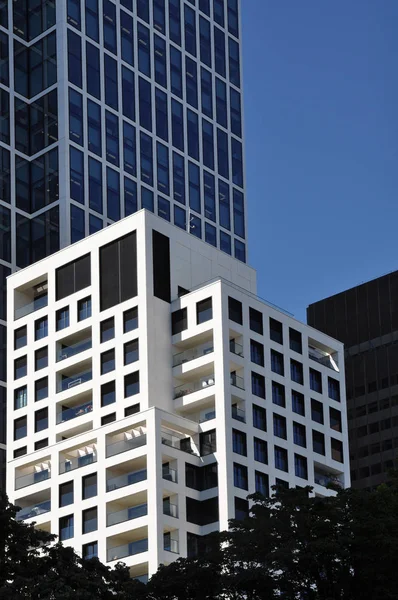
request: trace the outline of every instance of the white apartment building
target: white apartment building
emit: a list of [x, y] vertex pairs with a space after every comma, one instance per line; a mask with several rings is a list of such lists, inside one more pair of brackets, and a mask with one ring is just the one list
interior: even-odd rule
[[266, 494], [274, 483], [296, 486], [312, 485], [317, 495], [333, 493], [325, 487], [329, 481], [349, 486], [349, 466], [343, 350], [342, 344], [304, 324], [256, 296], [256, 277], [253, 269], [147, 211], [143, 210], [13, 275], [8, 278], [8, 364], [7, 491], [11, 501], [22, 507], [18, 517], [56, 534], [85, 558], [96, 555], [108, 566], [124, 560], [134, 577], [145, 577], [180, 556], [194, 555], [201, 536], [228, 525], [228, 519], [241, 517], [248, 512], [247, 494], [259, 491]]

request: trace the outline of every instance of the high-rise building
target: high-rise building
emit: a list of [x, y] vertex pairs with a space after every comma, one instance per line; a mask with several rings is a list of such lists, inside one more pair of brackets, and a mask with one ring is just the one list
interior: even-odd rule
[[[0, 284], [2, 291], [0, 309], [0, 382], [5, 382], [5, 277], [11, 272], [28, 265], [142, 208], [146, 208], [182, 229], [244, 262], [246, 258], [246, 234], [242, 132], [241, 54], [239, 0], [12, 0], [0, 0], [0, 208], [3, 235], [0, 247]], [[0, 385], [0, 466], [4, 461], [5, 383]]]
[[315, 495], [332, 494], [327, 484], [349, 486], [348, 447], [343, 348], [341, 343], [315, 330], [257, 297], [255, 272], [250, 267], [144, 210], [8, 277], [8, 387], [7, 490], [11, 500], [21, 507], [18, 517], [54, 533], [86, 558], [97, 556], [110, 567], [122, 559], [130, 568], [132, 577], [145, 577], [179, 556], [195, 556], [203, 536], [214, 530], [227, 527], [230, 518], [243, 518], [249, 510], [247, 495], [257, 491], [267, 496], [272, 485], [298, 486], [313, 485]]
[[371, 488], [385, 481], [387, 472], [397, 464], [398, 452], [398, 270], [345, 291], [310, 305], [307, 312], [308, 323], [318, 329], [343, 341], [345, 345], [345, 362], [351, 472], [352, 486], [358, 488]]

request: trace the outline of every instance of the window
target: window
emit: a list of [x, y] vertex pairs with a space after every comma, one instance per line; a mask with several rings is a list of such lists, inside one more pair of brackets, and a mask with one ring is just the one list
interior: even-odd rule
[[304, 384], [303, 369], [303, 364], [299, 362], [292, 359], [291, 360], [291, 380], [302, 385]]
[[270, 317], [269, 321], [270, 333], [270, 338], [271, 340], [280, 344], [283, 344], [283, 332], [282, 323]]
[[44, 430], [48, 428], [48, 408], [44, 408], [35, 412], [35, 431], [36, 433]]
[[82, 545], [82, 555], [83, 559], [87, 560], [98, 557], [98, 543], [99, 542], [95, 541], [90, 543]]
[[264, 346], [260, 343], [253, 340], [250, 340], [251, 358], [251, 362], [252, 362], [261, 366], [264, 366]]
[[63, 507], [74, 503], [74, 486], [73, 481], [70, 481], [59, 485], [59, 507]]
[[265, 497], [269, 497], [269, 479], [267, 474], [257, 471], [255, 471], [255, 491]]
[[87, 297], [78, 301], [78, 321], [81, 321], [91, 317], [91, 297]]
[[28, 357], [24, 356], [14, 360], [14, 379], [18, 379], [27, 375], [27, 358]]
[[48, 366], [48, 350], [47, 346], [46, 346], [35, 351], [35, 369], [36, 371], [44, 368]]
[[268, 463], [268, 459], [267, 442], [258, 438], [254, 437], [254, 458], [255, 460], [260, 462], [266, 464]]
[[22, 386], [24, 387], [19, 388], [14, 391], [14, 410], [16, 410], [24, 407], [27, 406], [27, 386]]
[[253, 404], [253, 426], [263, 431], [267, 431], [266, 414], [266, 409], [257, 405]]
[[115, 368], [115, 351], [116, 350], [112, 349], [110, 350], [102, 353], [101, 356], [101, 375], [108, 373], [114, 370]]
[[212, 309], [212, 298], [208, 298], [202, 301], [201, 301], [196, 304], [197, 318], [197, 324], [200, 324], [210, 320], [213, 318]]
[[15, 458], [17, 458], [23, 456], [27, 454], [27, 446], [26, 446], [19, 448], [15, 450], [14, 449], [13, 456]]
[[286, 449], [277, 446], [276, 445], [274, 449], [275, 461], [275, 468], [276, 468], [283, 471], [288, 472], [288, 453]]
[[249, 308], [249, 316], [250, 328], [251, 330], [256, 332], [261, 335], [263, 335], [263, 317], [262, 313], [252, 308]]
[[98, 526], [97, 513], [97, 507], [93, 507], [88, 509], [87, 509], [82, 512], [82, 533], [85, 534], [97, 530]]
[[27, 345], [27, 330], [26, 326], [24, 326], [14, 331], [14, 349], [16, 350], [21, 348]]
[[69, 326], [69, 307], [66, 307], [62, 309], [59, 309], [56, 313], [56, 330], [59, 331]]
[[136, 339], [131, 341], [124, 344], [124, 365], [126, 365], [135, 362], [139, 360], [139, 344], [138, 339]]
[[283, 439], [287, 439], [287, 433], [286, 418], [280, 415], [276, 414], [273, 415], [274, 434], [275, 436]]
[[303, 425], [296, 422], [293, 422], [293, 439], [295, 444], [305, 448], [306, 446], [306, 427]]
[[44, 399], [48, 397], [48, 379], [49, 378], [45, 377], [35, 381], [35, 402]]
[[134, 330], [138, 328], [138, 307], [134, 307], [134, 308], [128, 310], [123, 313], [123, 332], [126, 333], [130, 331]]
[[241, 325], [243, 324], [242, 303], [231, 297], [228, 297], [228, 301], [229, 319]]
[[46, 316], [42, 318], [35, 321], [35, 341], [42, 339], [48, 335], [48, 320]]
[[178, 334], [187, 329], [188, 326], [187, 321], [187, 309], [183, 308], [173, 312], [172, 315], [172, 335]]
[[340, 402], [340, 385], [339, 381], [333, 378], [329, 377], [328, 378], [328, 394], [329, 398], [330, 398], [339, 402]]
[[312, 420], [321, 424], [324, 424], [323, 406], [321, 402], [311, 399], [311, 416]]
[[342, 423], [341, 412], [333, 408], [329, 408], [330, 423], [330, 427], [336, 431], [342, 432]]
[[234, 475], [234, 486], [241, 489], [248, 490], [248, 472], [246, 467], [237, 463], [233, 463]]
[[320, 372], [315, 370], [315, 369], [310, 368], [310, 388], [314, 391], [319, 392], [317, 393], [322, 393], [322, 376]]
[[289, 328], [289, 341], [290, 349], [298, 353], [302, 354], [302, 336], [300, 332], [292, 328]]
[[139, 381], [139, 371], [129, 374], [124, 377], [124, 385], [125, 397], [130, 397], [130, 396], [138, 394], [140, 390]]
[[101, 311], [105, 310], [129, 299], [137, 296], [137, 272], [136, 249], [136, 231], [134, 231], [100, 248], [100, 303]]
[[252, 385], [252, 394], [253, 394], [264, 399], [265, 399], [266, 395], [265, 388], [265, 377], [259, 374], [253, 372], [251, 373]]
[[116, 413], [111, 413], [101, 418], [101, 426], [103, 426], [115, 421], [116, 419]]
[[279, 406], [284, 407], [286, 406], [285, 399], [285, 388], [283, 385], [273, 381], [272, 384], [272, 397], [273, 403]]
[[126, 417], [135, 414], [140, 411], [140, 404], [138, 403], [136, 404], [135, 404], [125, 408], [124, 412], [124, 416]]
[[97, 473], [93, 473], [82, 478], [82, 499], [84, 500], [93, 497], [97, 496]]
[[73, 538], [74, 534], [74, 515], [70, 515], [59, 518], [59, 540], [62, 541]]
[[115, 386], [115, 381], [111, 381], [101, 385], [101, 407], [103, 407], [113, 403], [116, 401]]
[[56, 270], [56, 300], [59, 300], [67, 296], [77, 292], [91, 285], [91, 277], [90, 254], [88, 254], [80, 258], [61, 267]]
[[247, 456], [247, 448], [246, 435], [244, 432], [234, 429], [232, 431], [233, 448], [233, 452], [245, 456]]
[[331, 449], [332, 459], [339, 462], [343, 463], [344, 462], [343, 453], [343, 445], [341, 441], [333, 438], [331, 438]]
[[43, 439], [36, 441], [34, 447], [35, 451], [38, 450], [39, 450], [48, 446], [48, 438], [43, 438]]
[[105, 320], [101, 322], [100, 327], [100, 337], [101, 343], [103, 343], [110, 340], [114, 338], [115, 334], [114, 323], [114, 318], [112, 317], [110, 318]]
[[238, 497], [234, 497], [235, 511], [235, 519], [238, 520], [243, 520], [249, 517], [249, 506], [248, 501]]
[[283, 354], [273, 350], [271, 350], [271, 370], [276, 373], [282, 376], [284, 376], [284, 359]]
[[292, 411], [300, 415], [305, 416], [305, 406], [304, 395], [294, 390], [292, 390]]
[[308, 474], [307, 461], [306, 457], [296, 454], [294, 455], [295, 469], [295, 474], [296, 476], [307, 480], [308, 478]]
[[318, 431], [314, 430], [313, 430], [312, 434], [313, 440], [313, 451], [318, 454], [325, 455], [325, 441], [324, 434]]
[[211, 430], [211, 431], [200, 433], [199, 439], [200, 451], [200, 455], [203, 456], [210, 454], [212, 454], [217, 451], [216, 434], [216, 430]]

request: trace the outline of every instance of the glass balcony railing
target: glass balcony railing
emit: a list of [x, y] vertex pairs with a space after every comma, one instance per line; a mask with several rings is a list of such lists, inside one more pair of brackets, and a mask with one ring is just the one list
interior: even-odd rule
[[83, 341], [78, 342], [69, 346], [66, 346], [58, 351], [57, 356], [57, 360], [58, 362], [66, 359], [82, 352], [92, 347], [92, 342], [91, 338]]
[[148, 539], [142, 539], [112, 548], [107, 550], [107, 560], [108, 562], [121, 559], [130, 556], [145, 552], [148, 550]]
[[15, 482], [15, 488], [16, 490], [47, 480], [51, 477], [51, 473], [49, 469], [45, 469], [38, 471], [21, 476], [20, 477], [16, 477]]
[[230, 342], [230, 351], [234, 354], [241, 357], [244, 357], [243, 351], [243, 347], [242, 345], [237, 343], [234, 339], [231, 339]]
[[19, 319], [32, 313], [42, 308], [47, 306], [48, 302], [48, 298], [47, 294], [36, 297], [36, 298], [32, 301], [19, 308], [15, 308], [15, 320]]
[[200, 423], [206, 422], [215, 418], [216, 418], [216, 411], [214, 410], [207, 412], [202, 415], [199, 420], [199, 424]]
[[192, 393], [198, 391], [214, 386], [215, 382], [214, 375], [209, 375], [198, 380], [193, 382], [186, 383], [174, 388], [174, 398], [176, 399]]
[[91, 401], [84, 404], [74, 407], [68, 409], [64, 409], [57, 417], [57, 424], [59, 424], [81, 416], [92, 412], [93, 408], [92, 405], [92, 401]]
[[167, 466], [162, 467], [162, 478], [168, 481], [170, 481], [176, 483], [178, 482], [178, 474], [177, 470], [174, 469]]
[[178, 449], [191, 454], [197, 454], [192, 447], [192, 443], [191, 438], [187, 437], [188, 438], [179, 438], [178, 436], [174, 436], [166, 432], [162, 432], [162, 444]]
[[246, 415], [244, 410], [233, 406], [232, 409], [232, 418], [241, 422], [245, 423], [246, 421]]
[[136, 471], [132, 472], [108, 479], [106, 485], [107, 492], [111, 491], [146, 480], [147, 478], [147, 469], [143, 469]]
[[178, 507], [176, 504], [170, 503], [164, 503], [163, 506], [163, 514], [169, 516], [176, 518], [178, 518]]
[[331, 354], [324, 353], [315, 347], [309, 346], [309, 358], [314, 361], [335, 371], [339, 371], [337, 365], [333, 358]]
[[147, 515], [147, 503], [127, 508], [111, 513], [107, 515], [107, 525], [108, 527], [119, 523], [135, 519]]
[[164, 544], [164, 550], [167, 551], [178, 554], [179, 552], [179, 544], [178, 540], [170, 540], [166, 541], [165, 539]]
[[326, 487], [330, 485], [332, 486], [343, 487], [343, 485], [339, 478], [329, 473], [324, 473], [315, 471], [314, 474], [315, 483], [322, 486]]
[[60, 474], [74, 470], [78, 468], [81, 468], [90, 464], [97, 462], [97, 457], [94, 453], [90, 453], [77, 457], [73, 457], [66, 459], [60, 463]]
[[71, 376], [62, 378], [58, 383], [57, 388], [57, 392], [59, 392], [74, 388], [75, 387], [92, 379], [92, 370], [88, 370]]
[[108, 445], [106, 449], [106, 456], [107, 458], [130, 450], [138, 448], [146, 444], [146, 436], [147, 435], [143, 434], [128, 440], [122, 440]]
[[16, 520], [19, 521], [35, 517], [48, 512], [51, 510], [51, 501], [50, 500], [35, 504], [28, 507], [23, 508], [18, 512], [16, 516]]
[[199, 346], [179, 353], [173, 356], [173, 367], [175, 367], [198, 358], [214, 352], [214, 348], [212, 342], [206, 343]]
[[244, 384], [244, 379], [234, 373], [231, 373], [230, 378], [231, 385], [243, 390], [245, 389]]

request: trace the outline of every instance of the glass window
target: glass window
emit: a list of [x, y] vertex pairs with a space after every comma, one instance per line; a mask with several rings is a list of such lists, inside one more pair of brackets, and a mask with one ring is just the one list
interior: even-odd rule
[[142, 24], [138, 23], [137, 27], [138, 41], [138, 67], [141, 72], [151, 78], [151, 55], [150, 36], [149, 29]]
[[186, 211], [180, 207], [176, 205], [174, 205], [174, 224], [184, 230], [186, 230]]
[[213, 90], [212, 75], [207, 70], [202, 67], [201, 70], [201, 100], [202, 112], [209, 117], [213, 119]]
[[202, 232], [201, 226], [201, 222], [200, 218], [192, 214], [190, 216], [190, 224], [189, 222], [190, 228], [190, 233], [195, 236], [199, 238], [201, 238], [202, 235], [201, 230]]
[[59, 540], [62, 541], [73, 538], [74, 534], [74, 515], [70, 515], [59, 518]]
[[157, 186], [159, 191], [164, 194], [169, 195], [170, 191], [169, 178], [169, 159], [168, 148], [162, 144], [158, 142], [157, 145]]
[[89, 157], [88, 161], [89, 173], [89, 207], [102, 215], [103, 209], [103, 201], [102, 194], [103, 196], [102, 175], [102, 164], [98, 161], [90, 157]]
[[287, 439], [287, 433], [286, 418], [280, 415], [276, 414], [273, 415], [274, 434], [275, 436], [280, 438]]
[[26, 326], [24, 326], [14, 331], [14, 349], [16, 350], [21, 348], [27, 345], [27, 330]]
[[266, 409], [257, 405], [253, 404], [253, 426], [263, 431], [267, 431], [266, 414]]
[[242, 137], [242, 116], [241, 97], [239, 93], [231, 87], [230, 90], [230, 127], [233, 134], [239, 137]]
[[225, 38], [225, 34], [218, 27], [214, 27], [214, 42], [215, 48], [214, 52], [215, 56], [215, 69], [217, 73], [223, 77], [226, 77], [226, 61]]
[[294, 390], [292, 390], [292, 411], [300, 415], [305, 416], [305, 406], [304, 395]]
[[123, 313], [123, 329], [124, 333], [126, 333], [133, 330], [138, 328], [138, 309], [139, 308], [135, 307], [128, 310]]
[[202, 301], [201, 301], [196, 304], [197, 318], [197, 324], [200, 324], [210, 320], [213, 318], [212, 305], [212, 298], [208, 298]]
[[89, 235], [90, 235], [99, 231], [103, 228], [103, 223], [101, 219], [91, 214], [89, 216]]
[[116, 22], [116, 8], [114, 4], [108, 0], [103, 0], [103, 23], [104, 45], [106, 49], [116, 54], [117, 52]]
[[141, 131], [140, 136], [141, 164], [141, 174], [142, 180], [146, 183], [151, 186], [153, 185], [153, 155], [152, 138]]
[[268, 457], [267, 442], [261, 439], [254, 437], [254, 458], [255, 460], [263, 463], [266, 464], [268, 463]]
[[140, 77], [139, 80], [139, 105], [140, 125], [148, 131], [152, 131], [152, 91], [151, 84], [146, 80]]
[[115, 421], [116, 419], [116, 413], [110, 413], [101, 418], [101, 426], [103, 426]]
[[173, 151], [173, 182], [174, 200], [183, 204], [185, 204], [185, 172], [184, 159], [180, 155]]
[[257, 471], [255, 471], [255, 491], [265, 497], [269, 497], [269, 479], [267, 474]]
[[156, 35], [154, 35], [154, 41], [155, 73], [155, 80], [157, 83], [167, 89], [167, 77], [166, 54], [166, 43], [163, 39]]
[[202, 122], [202, 143], [203, 161], [204, 165], [210, 169], [214, 170], [214, 138], [213, 125], [207, 121], [203, 119]]
[[82, 548], [82, 556], [84, 560], [87, 560], [98, 557], [98, 543], [99, 542], [95, 541], [83, 545]]
[[84, 211], [73, 205], [71, 207], [71, 243], [74, 243], [84, 238], [85, 232], [85, 221], [84, 223], [85, 216]]
[[290, 349], [298, 353], [302, 354], [302, 337], [300, 332], [292, 328], [289, 328], [289, 341]]
[[100, 323], [100, 337], [101, 343], [103, 343], [110, 340], [114, 338], [115, 334], [114, 321], [114, 317], [105, 320]]
[[246, 262], [246, 251], [245, 244], [240, 241], [241, 240], [235, 239], [234, 243], [235, 247], [235, 258], [243, 262]]
[[139, 383], [139, 371], [126, 375], [124, 378], [125, 397], [129, 397], [133, 395], [138, 394], [140, 390]]
[[81, 37], [77, 34], [69, 29], [67, 33], [68, 45], [68, 80], [73, 84], [82, 89], [82, 60]]
[[187, 114], [187, 130], [188, 152], [189, 156], [199, 161], [199, 134], [198, 115], [192, 111], [188, 109]]
[[125, 212], [125, 216], [129, 216], [138, 210], [137, 186], [136, 182], [133, 181], [125, 176], [124, 181], [124, 198]]
[[233, 463], [234, 473], [234, 486], [241, 489], [248, 490], [248, 471], [246, 467], [237, 463]]
[[323, 406], [321, 402], [317, 401], [318, 400], [311, 399], [311, 416], [312, 420], [321, 424], [324, 424]]
[[14, 420], [14, 441], [21, 439], [27, 436], [27, 417], [25, 416]]
[[253, 340], [250, 340], [251, 358], [251, 362], [252, 362], [261, 366], [264, 366], [264, 346], [260, 343]]
[[340, 385], [339, 381], [333, 378], [329, 377], [328, 378], [328, 394], [329, 398], [330, 398], [339, 402], [340, 402]]
[[158, 215], [162, 218], [170, 222], [170, 202], [164, 198], [158, 196]]
[[100, 54], [99, 49], [92, 44], [86, 41], [86, 75], [87, 93], [91, 95], [100, 100], [101, 98], [101, 82], [100, 59]]
[[324, 434], [318, 431], [314, 430], [312, 431], [313, 443], [313, 451], [318, 454], [325, 455], [325, 441]]
[[135, 362], [139, 360], [139, 344], [138, 339], [137, 339], [124, 343], [124, 365], [126, 365]]
[[276, 445], [274, 449], [275, 461], [275, 468], [276, 468], [283, 471], [288, 472], [288, 454], [286, 449], [277, 446]]
[[129, 69], [123, 66], [122, 67], [122, 111], [124, 116], [135, 122], [135, 82], [134, 73]]
[[27, 375], [27, 358], [28, 357], [24, 356], [14, 360], [14, 379], [18, 379]]
[[[332, 459], [342, 463], [343, 461], [344, 463], [343, 452], [343, 445], [341, 441], [333, 438], [331, 438], [331, 451]], [[388, 468], [392, 468], [392, 465]]]
[[175, 100], [172, 100], [172, 140], [173, 146], [179, 149], [179, 150], [184, 151], [184, 131], [183, 112], [183, 108], [181, 104]]
[[188, 165], [189, 187], [189, 202], [190, 208], [194, 210], [198, 213], [201, 213], [200, 183], [200, 169], [193, 163], [189, 162]]
[[170, 62], [171, 84], [171, 89], [172, 93], [182, 98], [183, 97], [182, 90], [182, 63], [181, 52], [172, 46], [170, 46]]
[[45, 377], [35, 381], [35, 402], [40, 400], [45, 399], [48, 397], [48, 377]]
[[306, 427], [303, 425], [296, 422], [293, 422], [293, 439], [295, 444], [301, 446], [305, 448], [306, 446]]
[[118, 110], [118, 83], [117, 66], [117, 62], [113, 58], [104, 53], [105, 84], [105, 101], [107, 105], [116, 110]]
[[296, 454], [294, 455], [295, 467], [295, 474], [296, 476], [304, 479], [308, 479], [308, 474], [307, 461], [306, 457]]
[[246, 434], [243, 432], [239, 430], [233, 429], [232, 432], [233, 448], [233, 452], [245, 456], [247, 456], [247, 447]]
[[215, 247], [217, 246], [216, 231], [215, 227], [210, 224], [206, 222], [205, 225], [205, 241]]
[[219, 180], [219, 211], [220, 225], [226, 229], [230, 230], [230, 197], [229, 186], [223, 182]]
[[342, 432], [342, 421], [341, 412], [335, 409], [330, 407], [329, 410], [330, 423], [330, 427], [336, 431]]
[[319, 371], [310, 368], [310, 388], [314, 391], [319, 392], [317, 393], [322, 393], [322, 375]]
[[283, 354], [280, 353], [273, 350], [271, 350], [271, 370], [276, 373], [282, 376], [284, 376], [284, 359]]
[[163, 92], [156, 88], [155, 93], [155, 99], [156, 107], [155, 105], [156, 119], [156, 132], [157, 136], [168, 142], [169, 137], [168, 132], [168, 104], [167, 95]]
[[292, 359], [291, 359], [290, 363], [291, 363], [291, 380], [302, 385], [304, 384], [303, 367], [302, 363], [299, 362]]
[[115, 353], [114, 348], [110, 350], [102, 353], [101, 356], [101, 375], [105, 374], [114, 370], [115, 368]]
[[283, 330], [282, 323], [272, 318], [269, 319], [270, 333], [270, 339], [280, 344], [283, 344]]
[[100, 156], [102, 155], [101, 128], [101, 107], [97, 104], [91, 100], [87, 100], [88, 124], [88, 147], [90, 151]]
[[252, 308], [249, 308], [249, 325], [251, 330], [261, 335], [263, 335], [263, 317], [262, 313]]
[[149, 23], [149, 0], [137, 0], [137, 15], [143, 20]]
[[81, 13], [80, 0], [67, 0], [67, 22], [71, 25], [79, 30], [81, 29]]
[[82, 499], [84, 500], [93, 497], [97, 496], [97, 473], [93, 473], [82, 478]]
[[153, 19], [154, 27], [160, 31], [164, 34], [165, 32], [165, 0], [153, 0]]
[[91, 297], [87, 297], [78, 301], [78, 321], [81, 321], [90, 317], [91, 317]]
[[137, 174], [136, 169], [136, 137], [135, 128], [131, 125], [126, 122], [123, 122], [123, 144], [124, 168], [126, 172], [134, 176]]
[[210, 22], [202, 17], [201, 16], [199, 20], [200, 42], [200, 58], [201, 62], [212, 68], [212, 50], [211, 37]]
[[101, 385], [101, 407], [107, 406], [116, 402], [115, 383], [115, 381], [111, 381]]
[[225, 26], [224, 17], [224, 0], [213, 0], [213, 15], [215, 22], [222, 26], [223, 27]]
[[84, 156], [82, 152], [71, 146], [70, 149], [70, 190], [71, 198], [79, 203], [84, 204]]
[[187, 56], [185, 61], [186, 67], [186, 102], [195, 108], [198, 108], [198, 93], [197, 70], [197, 63], [188, 57]]
[[285, 388], [283, 385], [273, 381], [272, 384], [272, 397], [273, 403], [279, 406], [285, 407], [286, 406], [285, 401]]
[[97, 511], [97, 507], [93, 507], [88, 509], [87, 509], [82, 512], [82, 533], [85, 534], [97, 530], [98, 526]]
[[67, 506], [68, 505], [73, 504], [74, 500], [74, 494], [73, 481], [70, 481], [59, 485], [59, 507]]
[[48, 446], [48, 438], [43, 438], [43, 439], [36, 441], [34, 447], [35, 451], [38, 450], [39, 450]]
[[14, 410], [16, 410], [24, 407], [27, 406], [27, 386], [22, 386], [24, 387], [19, 388], [14, 391]]
[[121, 10], [120, 13], [120, 22], [121, 44], [121, 55], [123, 60], [132, 66], [134, 66], [134, 38], [133, 21], [132, 17], [125, 12]]
[[169, 0], [169, 33], [170, 39], [178, 45], [181, 45], [181, 21], [180, 4], [180, 0]]
[[44, 408], [35, 412], [35, 431], [36, 433], [44, 430], [48, 428], [48, 408]]
[[98, 0], [85, 0], [85, 17], [86, 31], [86, 35], [97, 42], [99, 42], [99, 25], [98, 4]]
[[107, 181], [107, 218], [116, 221], [120, 219], [120, 180], [119, 173], [108, 166], [106, 171]]
[[112, 113], [105, 111], [106, 139], [106, 157], [107, 161], [115, 165], [115, 166], [119, 166], [119, 121], [117, 117]]
[[59, 331], [69, 326], [69, 307], [64, 307], [66, 308], [59, 309], [56, 313], [56, 330]]
[[229, 319], [241, 325], [243, 324], [243, 320], [242, 303], [231, 297], [228, 297], [228, 303]]
[[184, 14], [185, 36], [185, 50], [194, 56], [196, 56], [196, 16], [195, 11], [186, 5], [184, 5]]
[[48, 366], [48, 350], [47, 346], [46, 346], [35, 351], [35, 370], [39, 370], [44, 368]]
[[204, 171], [203, 173], [204, 195], [204, 199], [205, 217], [215, 222], [216, 220], [215, 194], [215, 180], [214, 176]]
[[36, 341], [44, 338], [47, 337], [48, 333], [48, 320], [47, 316], [42, 318], [35, 321], [35, 339]]

